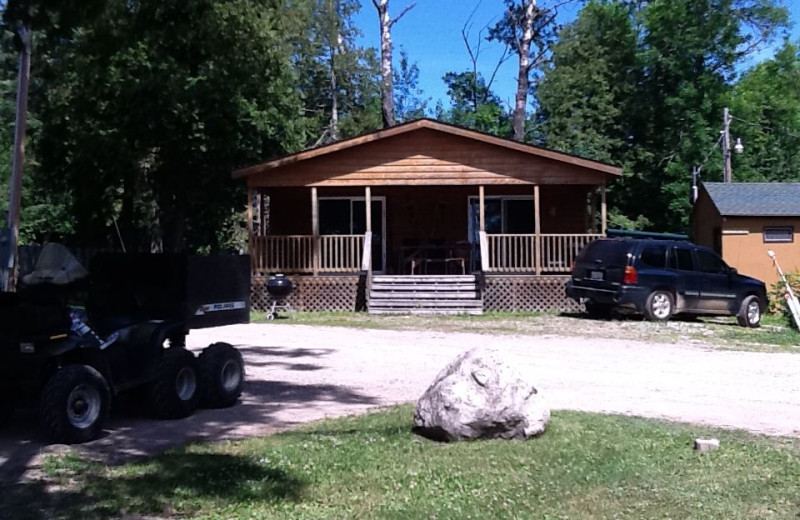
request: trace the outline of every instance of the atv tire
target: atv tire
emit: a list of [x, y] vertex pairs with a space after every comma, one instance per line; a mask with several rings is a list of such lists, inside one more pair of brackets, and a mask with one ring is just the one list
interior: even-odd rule
[[241, 353], [229, 344], [220, 342], [211, 345], [202, 351], [199, 357], [200, 375], [203, 407], [212, 408], [226, 408], [234, 405], [240, 397], [244, 385], [245, 375], [244, 363]]
[[46, 385], [41, 395], [40, 408], [40, 419], [50, 438], [56, 443], [71, 444], [87, 442], [98, 437], [108, 416], [111, 396], [107, 382], [97, 370], [89, 365], [68, 365], [54, 373]]
[[192, 353], [182, 348], [169, 348], [163, 351], [163, 356], [158, 368], [155, 380], [151, 383], [149, 391], [150, 404], [158, 417], [164, 419], [179, 419], [189, 416], [196, 410], [199, 400], [199, 389], [198, 364], [196, 358]]

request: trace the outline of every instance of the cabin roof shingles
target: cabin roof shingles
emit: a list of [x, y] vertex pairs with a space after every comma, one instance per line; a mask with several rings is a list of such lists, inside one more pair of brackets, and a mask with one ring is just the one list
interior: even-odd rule
[[722, 216], [800, 216], [800, 183], [714, 183], [703, 183], [707, 193]]

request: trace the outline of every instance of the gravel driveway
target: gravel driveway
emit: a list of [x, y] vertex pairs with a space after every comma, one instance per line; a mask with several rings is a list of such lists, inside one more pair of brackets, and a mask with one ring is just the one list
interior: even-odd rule
[[[360, 412], [375, 406], [411, 401], [419, 397], [441, 368], [459, 353], [474, 346], [499, 347], [544, 394], [553, 408], [628, 414], [743, 429], [770, 435], [797, 435], [800, 430], [800, 354], [719, 351], [700, 346], [555, 336], [495, 336], [463, 333], [369, 330], [270, 323], [233, 326], [192, 332], [188, 339], [190, 348], [200, 348], [214, 341], [227, 341], [241, 348], [247, 364], [248, 381], [241, 404], [226, 410], [203, 410], [186, 420], [158, 422], [135, 410], [113, 415], [106, 436], [79, 448], [84, 455], [111, 463], [153, 453], [195, 439], [228, 439], [267, 434], [302, 422]], [[18, 481], [42, 454], [63, 448], [44, 444], [31, 411], [0, 432], [0, 484]]]

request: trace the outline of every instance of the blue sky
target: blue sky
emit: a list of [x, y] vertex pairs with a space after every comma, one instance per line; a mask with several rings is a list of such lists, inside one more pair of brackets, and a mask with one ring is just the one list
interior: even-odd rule
[[[420, 70], [420, 86], [433, 101], [440, 100], [447, 101], [446, 88], [441, 78], [446, 72], [467, 70], [472, 67], [460, 32], [474, 8], [470, 42], [474, 44], [479, 40], [478, 31], [495, 22], [502, 16], [504, 5], [503, 0], [417, 0], [416, 5], [393, 27], [394, 58], [397, 63], [401, 47], [408, 52], [410, 61], [416, 62]], [[364, 34], [360, 44], [378, 48], [379, 30], [377, 14], [370, 0], [362, 0], [362, 9], [355, 19], [356, 24]], [[506, 102], [513, 101], [516, 71], [516, 61], [513, 57], [500, 69], [492, 89]], [[485, 76], [491, 73], [502, 50], [501, 44], [482, 41], [478, 64], [479, 69]], [[792, 41], [800, 41], [800, 0], [783, 0], [784, 5], [788, 7], [793, 25], [790, 35]], [[574, 18], [581, 4], [577, 1], [559, 8], [559, 23], [567, 23]], [[413, 0], [390, 0], [390, 14], [397, 14]], [[744, 64], [745, 68], [773, 55], [774, 47], [763, 50], [748, 63]]]

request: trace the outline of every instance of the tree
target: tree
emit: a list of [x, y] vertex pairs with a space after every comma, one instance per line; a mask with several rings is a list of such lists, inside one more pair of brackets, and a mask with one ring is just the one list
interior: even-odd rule
[[632, 129], [636, 145], [647, 151], [630, 161], [633, 175], [628, 177], [617, 201], [624, 213], [631, 215], [641, 212], [652, 222], [655, 229], [681, 231], [687, 229], [689, 212], [688, 179], [693, 165], [701, 163], [719, 136], [724, 97], [729, 91], [737, 64], [775, 34], [786, 20], [786, 12], [770, 0], [711, 0], [700, 2], [693, 0], [659, 0], [649, 3], [642, 13], [644, 30], [640, 42], [641, 81], [638, 86]]
[[296, 39], [292, 59], [296, 72], [297, 86], [303, 97], [305, 118], [308, 136], [307, 145], [313, 146], [372, 130], [380, 126], [380, 107], [379, 68], [374, 50], [358, 46], [357, 41], [361, 33], [353, 24], [352, 17], [362, 8], [357, 0], [302, 0], [293, 20], [299, 33], [305, 33], [303, 38]]
[[536, 90], [536, 98], [539, 109], [536, 115], [536, 130], [540, 139], [545, 136], [544, 144], [548, 147], [601, 161], [620, 161], [629, 150], [630, 116], [637, 78], [635, 74], [637, 37], [631, 22], [630, 9], [619, 3], [609, 3], [592, 0], [582, 9], [576, 20], [561, 31], [558, 42], [553, 46], [552, 57]]
[[396, 120], [402, 122], [424, 117], [427, 112], [427, 105], [431, 98], [423, 98], [424, 93], [419, 87], [419, 69], [416, 63], [409, 64], [408, 55], [404, 50], [401, 50], [400, 68], [394, 72], [394, 100]]
[[555, 35], [555, 27], [554, 23], [557, 12], [556, 8], [546, 9], [540, 8], [535, 0], [505, 0], [506, 11], [504, 18], [493, 27], [489, 35], [489, 40], [498, 40], [507, 44], [518, 56], [517, 86], [513, 114], [513, 138], [518, 141], [525, 140], [525, 123], [527, 116], [527, 103], [532, 70], [542, 65], [549, 47], [553, 42]]
[[[574, 24], [565, 29], [553, 52], [553, 65], [545, 71], [539, 93], [540, 113], [537, 117], [542, 137], [547, 144], [624, 165], [624, 179], [613, 188], [610, 200], [619, 221], [636, 222], [656, 231], [685, 231], [688, 222], [690, 173], [693, 165], [702, 163], [719, 136], [722, 110], [739, 62], [771, 38], [786, 20], [786, 13], [770, 0], [654, 0], [650, 2], [624, 3], [597, 1], [588, 3]], [[714, 172], [714, 163], [708, 163], [707, 172]]]
[[444, 110], [442, 106], [437, 107], [437, 119], [460, 126], [503, 137], [510, 135], [510, 120], [502, 105], [500, 100], [491, 90], [482, 76], [467, 71], [462, 73], [448, 72], [443, 79], [448, 87], [448, 95], [451, 101], [451, 106], [449, 110]]
[[381, 96], [382, 102], [382, 117], [384, 129], [395, 125], [394, 102], [393, 74], [392, 61], [392, 50], [391, 29], [407, 12], [415, 6], [415, 3], [407, 5], [393, 20], [389, 13], [389, 0], [372, 0], [378, 14], [380, 25], [380, 47], [381, 51], [380, 66], [382, 82]]
[[116, 218], [128, 247], [171, 250], [217, 250], [223, 247], [224, 229], [243, 201], [243, 187], [229, 178], [233, 168], [299, 149], [305, 143], [301, 100], [291, 66], [293, 43], [307, 36], [295, 23], [293, 4], [271, 0], [244, 1], [238, 0], [111, 0], [103, 15], [80, 32], [73, 41], [56, 46], [46, 74], [47, 85], [39, 105], [43, 125], [37, 145], [42, 186], [67, 197], [77, 233], [85, 243], [104, 243], [114, 236], [113, 227]]
[[797, 46], [786, 42], [774, 58], [757, 65], [747, 72], [734, 87], [730, 97], [731, 113], [737, 118], [734, 122], [734, 132], [745, 144], [745, 152], [735, 158], [734, 181], [800, 181], [800, 51]]

